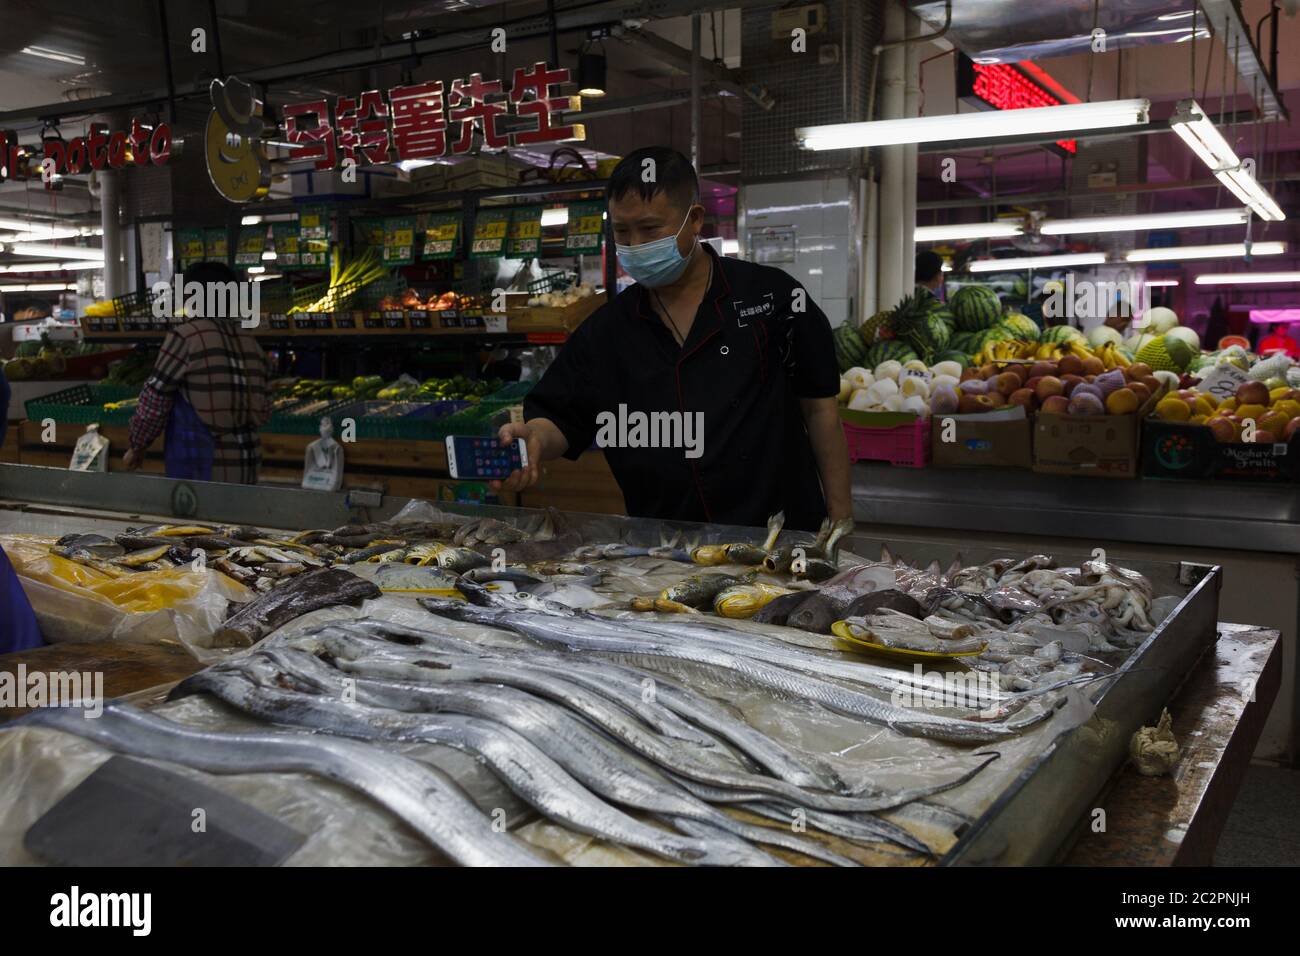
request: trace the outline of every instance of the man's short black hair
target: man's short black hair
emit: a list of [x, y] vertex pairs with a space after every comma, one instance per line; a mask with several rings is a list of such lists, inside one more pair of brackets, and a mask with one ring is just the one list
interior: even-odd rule
[[915, 280], [918, 284], [931, 281], [942, 272], [943, 260], [936, 252], [926, 250], [916, 254], [914, 274]]
[[669, 147], [653, 146], [634, 150], [622, 159], [611, 174], [605, 193], [606, 202], [619, 199], [634, 190], [643, 200], [648, 201], [660, 193], [666, 193], [673, 205], [685, 211], [698, 202], [699, 190], [696, 172], [686, 156]]
[[237, 277], [231, 268], [222, 262], [213, 260], [203, 260], [181, 270], [187, 282], [210, 283], [225, 283], [237, 281]]

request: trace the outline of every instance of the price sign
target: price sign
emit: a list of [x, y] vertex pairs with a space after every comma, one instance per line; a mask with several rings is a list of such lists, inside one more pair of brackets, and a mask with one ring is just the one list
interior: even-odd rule
[[300, 210], [298, 224], [300, 238], [305, 239], [329, 239], [329, 228], [328, 207], [321, 205], [305, 206]]
[[223, 228], [212, 228], [204, 230], [204, 255], [209, 260], [224, 263], [228, 261], [229, 251], [227, 231]]
[[370, 311], [365, 313], [363, 320], [363, 327], [370, 330], [381, 329], [384, 327], [384, 323], [382, 313], [378, 311]]
[[303, 313], [297, 313], [292, 316], [294, 328], [299, 331], [312, 331], [313, 327], [313, 322], [311, 314]]
[[300, 262], [303, 267], [325, 268], [328, 264], [329, 252], [329, 240], [307, 239], [300, 242]]
[[1219, 365], [1209, 372], [1196, 387], [1199, 391], [1213, 394], [1219, 402], [1234, 396], [1241, 385], [1250, 380], [1246, 372], [1232, 365]]
[[414, 220], [411, 216], [385, 219], [383, 225], [383, 261], [385, 265], [406, 265], [413, 262], [414, 235]]
[[175, 253], [181, 272], [188, 265], [202, 261], [205, 257], [205, 247], [203, 230], [197, 229], [185, 229], [175, 231]]
[[272, 224], [272, 240], [276, 254], [275, 265], [277, 270], [296, 269], [301, 267], [300, 243], [297, 224], [293, 222], [278, 222]]
[[903, 380], [907, 378], [916, 378], [927, 383], [931, 381], [931, 373], [926, 369], [914, 369], [904, 369], [900, 372], [899, 379], [900, 385]]
[[412, 310], [407, 313], [410, 326], [413, 329], [427, 329], [431, 328], [431, 321], [428, 312], [424, 310]]
[[577, 253], [591, 253], [599, 251], [603, 237], [603, 221], [604, 205], [598, 202], [571, 203], [568, 208], [568, 222], [566, 226], [565, 243], [566, 251]]
[[427, 214], [424, 231], [424, 242], [421, 259], [427, 260], [452, 258], [456, 256], [459, 244], [459, 235], [461, 219], [460, 215], [455, 213]]
[[240, 229], [235, 261], [236, 266], [247, 268], [260, 265], [266, 242], [266, 227], [259, 225], [254, 226], [245, 226]]
[[507, 255], [521, 258], [539, 256], [541, 249], [541, 226], [542, 206], [518, 208], [512, 212]]
[[355, 227], [360, 244], [382, 248], [385, 236], [385, 220], [380, 217], [360, 217], [352, 219], [352, 225]]
[[502, 209], [480, 210], [477, 216], [471, 247], [471, 258], [485, 258], [502, 256], [510, 223], [510, 211]]
[[336, 329], [343, 329], [354, 330], [357, 326], [357, 317], [360, 313], [353, 311], [354, 312], [338, 313], [334, 314], [334, 324]]
[[290, 327], [289, 317], [286, 314], [277, 313], [269, 315], [269, 325], [271, 329], [279, 331], [287, 331]]

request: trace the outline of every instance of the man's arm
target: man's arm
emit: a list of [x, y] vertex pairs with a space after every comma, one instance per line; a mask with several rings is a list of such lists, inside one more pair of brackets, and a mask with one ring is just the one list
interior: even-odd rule
[[124, 464], [129, 471], [140, 467], [147, 449], [165, 429], [174, 403], [174, 394], [183, 379], [188, 363], [188, 343], [173, 329], [165, 337], [153, 370], [141, 391], [139, 401], [128, 427], [128, 450], [124, 458]]
[[561, 457], [568, 449], [568, 440], [557, 426], [547, 418], [536, 418], [524, 423], [503, 425], [498, 434], [503, 446], [521, 438], [525, 441], [528, 460], [527, 467], [514, 471], [505, 481], [495, 481], [490, 484], [494, 491], [516, 492], [536, 484], [540, 477], [541, 462]]
[[836, 397], [820, 398], [801, 398], [800, 403], [809, 438], [823, 486], [829, 518], [833, 521], [853, 516], [851, 493], [850, 466], [846, 441], [839, 416]]

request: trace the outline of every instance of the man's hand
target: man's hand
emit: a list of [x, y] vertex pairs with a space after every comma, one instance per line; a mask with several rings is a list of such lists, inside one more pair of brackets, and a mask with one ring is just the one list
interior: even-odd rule
[[134, 471], [139, 470], [143, 462], [144, 452], [139, 452], [133, 448], [129, 448], [126, 452], [123, 459], [123, 465], [126, 471]]
[[515, 470], [503, 481], [493, 481], [489, 483], [493, 491], [517, 492], [536, 484], [539, 479], [542, 456], [542, 442], [541, 437], [530, 423], [511, 423], [500, 427], [499, 436], [501, 446], [508, 446], [518, 439], [524, 439], [528, 463], [524, 468]]

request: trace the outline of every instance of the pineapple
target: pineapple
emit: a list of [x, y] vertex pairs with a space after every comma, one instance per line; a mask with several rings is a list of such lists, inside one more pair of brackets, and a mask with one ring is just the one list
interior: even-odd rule
[[927, 365], [933, 361], [937, 348], [929, 322], [931, 304], [925, 296], [911, 295], [903, 298], [892, 313], [889, 324], [895, 336], [909, 343]]
[[889, 326], [893, 313], [887, 309], [877, 313], [863, 323], [859, 330], [865, 344], [869, 346], [882, 339], [892, 337], [893, 333]]

